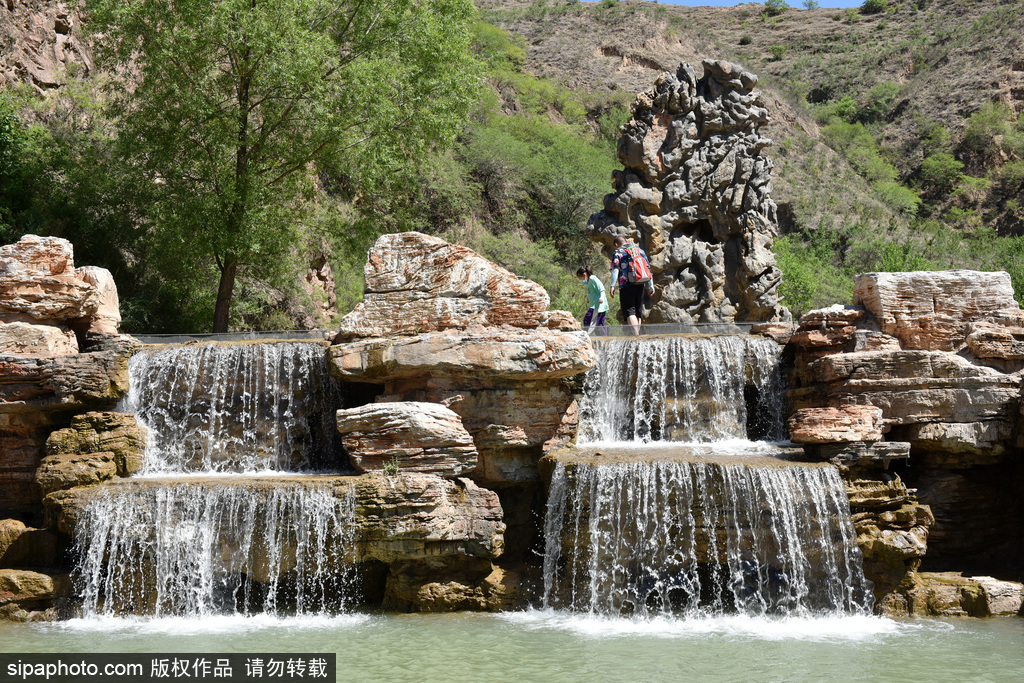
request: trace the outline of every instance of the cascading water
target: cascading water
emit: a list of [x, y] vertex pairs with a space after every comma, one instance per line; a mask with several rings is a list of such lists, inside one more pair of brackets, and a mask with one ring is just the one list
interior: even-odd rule
[[329, 376], [322, 346], [308, 342], [213, 344], [173, 347], [136, 353], [129, 361], [129, 393], [123, 407], [149, 429], [144, 474], [179, 472], [239, 472], [265, 470], [294, 471], [331, 466], [336, 435], [333, 411], [341, 405], [339, 388]]
[[352, 569], [344, 560], [353, 550], [351, 523], [354, 495], [336, 498], [331, 488], [294, 482], [282, 485], [254, 487], [236, 481], [207, 484], [180, 484], [165, 486], [123, 486], [107, 488], [83, 510], [78, 541], [82, 552], [77, 572], [86, 615], [149, 613], [158, 616], [203, 616], [221, 613], [315, 614], [342, 611], [351, 597]]
[[544, 604], [594, 614], [680, 614], [691, 616], [734, 610], [748, 615], [847, 613], [868, 612], [870, 603], [844, 489], [836, 471], [828, 467], [753, 467], [737, 464], [674, 462], [636, 462], [601, 465], [559, 463], [552, 477], [545, 528]]
[[342, 611], [352, 597], [352, 496], [338, 498], [329, 482], [310, 474], [269, 477], [269, 473], [336, 469], [334, 411], [341, 406], [340, 391], [328, 374], [322, 345], [312, 342], [213, 344], [142, 350], [129, 362], [129, 395], [122, 406], [149, 429], [145, 461], [139, 477], [102, 488], [84, 507], [75, 526], [79, 561], [76, 573], [85, 615], [143, 614], [200, 617], [211, 614], [306, 614]]
[[780, 372], [778, 366], [779, 346], [771, 340], [747, 335], [724, 335], [720, 336], [609, 339], [595, 343], [599, 364], [586, 375], [581, 410], [579, 442], [712, 442], [727, 439], [760, 438], [777, 441], [782, 435]]
[[769, 339], [743, 335], [724, 336], [643, 338], [597, 341], [598, 364], [585, 378], [577, 453], [560, 456], [551, 480], [545, 524], [544, 601], [547, 606], [600, 615], [706, 615], [733, 611], [749, 615], [804, 615], [867, 613], [871, 605], [870, 585], [865, 578], [843, 483], [833, 467], [788, 462], [776, 446], [738, 447], [734, 443], [753, 438], [780, 441], [783, 434], [779, 346]]

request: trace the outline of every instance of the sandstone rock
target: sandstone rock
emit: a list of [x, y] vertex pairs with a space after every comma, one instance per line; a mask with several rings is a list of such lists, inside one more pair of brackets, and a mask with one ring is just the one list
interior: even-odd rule
[[848, 479], [844, 481], [851, 508], [856, 509], [892, 509], [900, 507], [910, 499], [905, 485], [899, 477], [886, 476], [879, 479]]
[[35, 476], [43, 454], [46, 440], [52, 431], [67, 425], [71, 415], [82, 411], [111, 409], [127, 391], [127, 354], [115, 350], [53, 357], [0, 357], [0, 453], [0, 477], [5, 483], [0, 488], [0, 516], [14, 516], [28, 519], [41, 514], [40, 495]]
[[956, 271], [862, 274], [857, 277], [853, 304], [862, 306], [875, 316], [882, 331], [899, 338], [905, 349], [938, 350], [956, 350], [963, 347], [967, 323], [982, 316], [1006, 309], [1017, 309], [1009, 276], [1006, 272]]
[[589, 337], [585, 332], [566, 332], [476, 328], [462, 332], [451, 331], [427, 333], [411, 337], [363, 340], [332, 346], [328, 353], [332, 373], [342, 379], [364, 382], [377, 382], [435, 375], [481, 378], [529, 380], [544, 378], [555, 379], [585, 372], [597, 362]]
[[0, 355], [43, 355], [52, 356], [79, 353], [78, 341], [74, 332], [64, 325], [39, 325], [19, 322], [5, 323], [0, 322]]
[[885, 421], [895, 425], [925, 422], [977, 422], [1009, 419], [1012, 415], [1019, 387], [1019, 379], [996, 370], [971, 364], [968, 360], [955, 354], [932, 351], [863, 351], [824, 356], [810, 363], [805, 378], [816, 383], [815, 392], [806, 397], [793, 396], [797, 406], [829, 404], [850, 404], [869, 405], [882, 409]]
[[341, 321], [338, 340], [417, 334], [449, 329], [463, 329], [478, 325], [507, 325], [520, 328], [548, 327], [553, 317], [556, 327], [578, 330], [580, 325], [570, 316], [550, 316], [547, 310], [550, 302], [548, 294], [539, 284], [521, 278], [481, 257], [471, 250], [421, 233], [410, 232], [382, 235], [370, 251], [364, 273], [366, 282], [363, 301]]
[[453, 555], [493, 559], [502, 554], [504, 526], [500, 503], [496, 494], [465, 479], [450, 481], [431, 475], [411, 473], [404, 476], [394, 477], [371, 475], [360, 477], [355, 482], [357, 499], [358, 535], [362, 559], [374, 559], [389, 564], [396, 561], [431, 558]]
[[99, 452], [87, 454], [70, 454], [52, 455], [44, 457], [37, 471], [36, 480], [44, 495], [60, 490], [83, 486], [92, 486], [117, 476], [117, 466], [114, 461], [114, 454], [109, 452]]
[[970, 580], [978, 584], [984, 593], [988, 614], [992, 616], [1014, 616], [1019, 614], [1024, 606], [1024, 584], [1008, 581], [1002, 581], [986, 576], [970, 577]]
[[937, 616], [952, 617], [973, 616], [978, 617], [987, 616], [984, 591], [978, 583], [952, 572], [942, 573], [922, 573], [917, 574], [915, 587], [908, 593], [911, 613], [918, 616]]
[[472, 438], [463, 426], [461, 418], [454, 412], [441, 404], [420, 402], [385, 402], [371, 404], [351, 409], [337, 411], [337, 424], [345, 448], [355, 469], [360, 472], [383, 471], [388, 460], [395, 459], [402, 473], [409, 471], [455, 477], [476, 468], [478, 455]]
[[966, 341], [968, 347], [974, 355], [980, 358], [991, 358], [1018, 361], [1024, 360], [1024, 311], [1016, 308], [998, 312], [981, 320], [968, 323]]
[[134, 415], [130, 414], [110, 412], [89, 412], [77, 415], [72, 419], [70, 427], [53, 432], [46, 441], [46, 452], [48, 456], [105, 453], [112, 454], [118, 476], [126, 477], [140, 470], [144, 457], [146, 438], [146, 430], [138, 424]]
[[863, 308], [838, 304], [830, 307], [809, 311], [802, 316], [799, 321], [800, 330], [836, 328], [841, 328], [858, 325], [865, 317], [865, 312]]
[[778, 230], [775, 205], [770, 196], [772, 163], [762, 152], [771, 143], [758, 132], [770, 119], [757, 94], [752, 90], [758, 79], [734, 64], [718, 61], [703, 61], [704, 75], [699, 80], [691, 66], [682, 63], [675, 72], [660, 76], [653, 89], [638, 95], [618, 144], [618, 157], [625, 169], [614, 173], [614, 192], [605, 197], [604, 210], [590, 217], [589, 234], [611, 256], [615, 236], [631, 237], [647, 250], [654, 275], [655, 295], [646, 305], [650, 323], [789, 320], [789, 311], [779, 304], [777, 291], [781, 276], [771, 249]]
[[789, 418], [789, 430], [791, 440], [797, 443], [824, 443], [870, 441], [880, 441], [885, 430], [882, 426], [882, 410], [869, 406], [858, 406], [848, 405], [834, 408], [807, 408], [798, 410]]
[[70, 242], [62, 238], [52, 237], [41, 237], [34, 235], [25, 235], [16, 244], [0, 246], [0, 277], [20, 276], [25, 277], [75, 276], [75, 268], [73, 260], [73, 248]]
[[73, 267], [71, 243], [59, 238], [26, 235], [17, 244], [0, 247], [0, 319], [8, 322], [69, 321], [91, 317], [101, 303], [95, 286], [77, 277]]
[[98, 304], [94, 313], [88, 317], [85, 323], [85, 332], [90, 334], [107, 335], [117, 335], [121, 319], [118, 294], [112, 275], [107, 269], [94, 266], [87, 266], [76, 269], [76, 276], [81, 280], [91, 285], [95, 288]]
[[57, 600], [67, 595], [71, 589], [71, 582], [67, 574], [59, 573], [48, 573], [19, 569], [0, 569], [0, 618], [15, 621], [30, 621], [53, 620], [57, 616], [53, 607]]
[[872, 467], [887, 469], [891, 461], [909, 460], [911, 443], [903, 441], [877, 441], [873, 442], [854, 441], [848, 442], [809, 444], [805, 447], [805, 451], [809, 456], [823, 460], [830, 460], [842, 469]]
[[770, 338], [781, 346], [785, 346], [790, 340], [794, 332], [794, 327], [789, 323], [781, 322], [779, 323], [758, 323], [751, 326], [750, 330], [751, 334], [759, 334]]
[[1008, 421], [986, 421], [965, 423], [920, 423], [908, 425], [899, 430], [900, 436], [910, 442], [915, 449], [953, 454], [980, 456], [977, 458], [959, 458], [962, 465], [979, 464], [995, 461], [1007, 450], [1008, 443], [1013, 434], [1013, 424]]

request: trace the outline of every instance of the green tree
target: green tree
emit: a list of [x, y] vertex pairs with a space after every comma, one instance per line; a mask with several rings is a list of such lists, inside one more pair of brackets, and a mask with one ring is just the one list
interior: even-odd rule
[[785, 0], [764, 0], [764, 15], [771, 17], [777, 16], [783, 14], [789, 7]]
[[469, 26], [476, 13], [470, 0], [198, 0], [190, 2], [95, 0], [89, 3], [102, 67], [122, 76], [111, 81], [109, 111], [117, 120], [123, 154], [158, 191], [148, 218], [160, 249], [203, 267], [215, 262], [218, 279], [213, 331], [227, 331], [235, 280], [240, 268], [272, 266], [289, 245], [313, 189], [317, 169], [344, 166], [367, 183], [385, 177], [435, 146], [452, 140], [478, 93], [477, 63], [469, 51]]
[[924, 159], [921, 169], [921, 177], [926, 183], [940, 191], [949, 191], [963, 178], [964, 164], [948, 153], [936, 153]]

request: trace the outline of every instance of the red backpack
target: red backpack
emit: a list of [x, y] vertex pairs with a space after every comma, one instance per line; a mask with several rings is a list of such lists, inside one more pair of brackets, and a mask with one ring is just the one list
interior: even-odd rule
[[625, 255], [624, 262], [621, 266], [629, 283], [634, 284], [643, 284], [651, 281], [653, 276], [650, 266], [641, 249], [632, 243], [622, 246]]

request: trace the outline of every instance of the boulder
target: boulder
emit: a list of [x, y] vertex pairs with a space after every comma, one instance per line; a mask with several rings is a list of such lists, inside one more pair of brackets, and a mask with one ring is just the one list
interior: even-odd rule
[[55, 603], [67, 595], [72, 588], [69, 576], [64, 573], [49, 573], [20, 569], [0, 569], [0, 618], [15, 621], [48, 621], [56, 619]]
[[898, 337], [904, 349], [955, 351], [964, 346], [967, 324], [973, 320], [1002, 310], [1018, 308], [1008, 272], [953, 271], [892, 273], [869, 273], [856, 276], [853, 304], [862, 306], [874, 316], [882, 332]]
[[54, 491], [84, 486], [92, 486], [117, 476], [117, 466], [114, 460], [114, 454], [110, 452], [99, 452], [87, 454], [66, 454], [45, 456], [42, 460], [36, 474], [36, 481], [45, 496]]
[[653, 89], [639, 94], [632, 108], [632, 117], [622, 128], [617, 152], [624, 169], [613, 173], [613, 192], [605, 197], [603, 210], [591, 216], [588, 224], [589, 238], [600, 244], [610, 258], [615, 237], [631, 238], [644, 248], [650, 257], [655, 292], [645, 303], [648, 322], [660, 323], [789, 321], [790, 313], [779, 303], [778, 288], [781, 276], [771, 249], [778, 232], [775, 203], [771, 199], [772, 162], [763, 152], [772, 143], [759, 132], [771, 120], [755, 88], [758, 79], [734, 63], [704, 60], [702, 78], [686, 63], [658, 78]]
[[383, 609], [410, 612], [499, 611], [515, 609], [521, 597], [519, 589], [519, 577], [513, 572], [508, 572], [486, 561], [454, 564], [446, 560], [442, 560], [419, 563], [397, 563], [392, 566], [386, 583]]
[[94, 266], [87, 266], [76, 269], [76, 276], [83, 281], [94, 286], [98, 300], [98, 304], [94, 313], [87, 318], [84, 324], [86, 334], [112, 336], [118, 334], [118, 330], [121, 320], [118, 292], [111, 273], [106, 269]]
[[79, 353], [78, 341], [74, 332], [65, 325], [40, 325], [20, 322], [4, 323], [0, 322], [0, 355], [38, 355], [53, 356]]
[[130, 476], [139, 470], [143, 463], [146, 440], [146, 430], [138, 424], [134, 414], [92, 411], [72, 417], [70, 428], [54, 431], [47, 439], [46, 452], [48, 456], [96, 454], [102, 453], [111, 455], [116, 466], [117, 475], [123, 477]]
[[988, 616], [984, 591], [978, 583], [955, 572], [931, 573], [923, 573], [916, 574], [914, 587], [907, 593], [911, 614], [919, 616], [962, 617], [968, 616], [979, 617]]
[[797, 410], [789, 419], [790, 438], [797, 443], [811, 443], [815, 444], [843, 442], [880, 441], [883, 437], [882, 415], [882, 410], [869, 406], [845, 405], [847, 406], [823, 408], [808, 408]]
[[1024, 584], [1010, 581], [1002, 581], [986, 576], [976, 576], [969, 579], [979, 585], [984, 593], [988, 614], [992, 616], [1013, 616], [1021, 614], [1024, 603]]
[[442, 376], [472, 379], [513, 379], [522, 381], [540, 379], [559, 379], [584, 372], [597, 362], [588, 334], [581, 332], [517, 330], [510, 328], [478, 328], [469, 330], [425, 333], [411, 337], [379, 338], [349, 342], [331, 347], [328, 353], [332, 373], [340, 379], [363, 382], [382, 382], [428, 376]]
[[471, 436], [465, 429], [458, 414], [440, 404], [420, 402], [382, 402], [336, 412], [338, 429], [342, 436], [342, 442], [355, 469], [360, 472], [384, 471], [389, 461], [395, 462], [400, 472], [416, 472], [456, 477], [476, 468], [478, 455]]
[[979, 358], [1018, 361], [1024, 360], [1024, 311], [1015, 308], [1001, 311], [979, 320], [968, 323], [966, 330], [966, 343], [971, 352]]
[[850, 441], [813, 444], [805, 445], [805, 453], [812, 457], [823, 460], [829, 460], [842, 469], [874, 467], [884, 470], [894, 461], [904, 461], [910, 458], [910, 443], [903, 441]]
[[26, 235], [17, 244], [0, 247], [0, 320], [8, 322], [67, 322], [91, 317], [100, 305], [100, 299], [95, 286], [78, 277], [74, 269], [72, 248], [69, 242], [60, 238]]
[[363, 301], [341, 321], [337, 340], [419, 334], [449, 329], [462, 329], [482, 325], [494, 326], [507, 325], [520, 328], [547, 328], [553, 321], [556, 328], [581, 329], [571, 316], [550, 316], [547, 310], [551, 299], [542, 287], [484, 259], [468, 248], [450, 244], [441, 239], [415, 232], [382, 235], [370, 250], [364, 271], [365, 285]]

